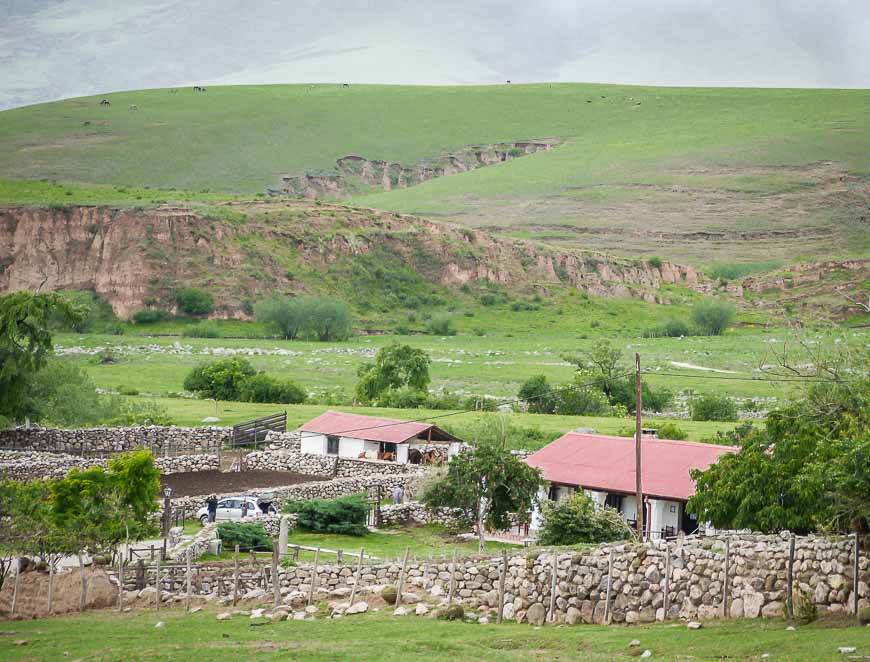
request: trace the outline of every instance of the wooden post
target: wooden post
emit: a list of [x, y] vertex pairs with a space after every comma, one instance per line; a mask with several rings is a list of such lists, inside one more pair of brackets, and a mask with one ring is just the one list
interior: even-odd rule
[[11, 609], [11, 614], [14, 615], [16, 611], [17, 603], [17, 596], [19, 584], [21, 569], [21, 564], [20, 557], [16, 557], [16, 569], [15, 578], [13, 586], [13, 591]]
[[161, 601], [161, 588], [160, 565], [160, 554], [156, 558], [156, 579], [155, 583], [156, 587], [156, 596], [155, 601], [156, 605], [156, 609], [159, 610]]
[[[123, 562], [123, 555], [119, 553], [118, 556], [118, 580], [119, 584], [118, 597], [118, 611], [123, 612], [123, 595], [124, 591]], [[51, 573], [50, 575], [50, 583], [51, 581]], [[51, 586], [49, 588], [51, 591]]]
[[54, 567], [54, 563], [49, 563], [49, 576], [48, 599], [48, 604], [47, 609], [49, 616], [52, 612], [53, 606], [53, 593]]
[[298, 562], [299, 561], [300, 549], [298, 545], [294, 545], [293, 548], [293, 559], [294, 563]]
[[853, 589], [852, 593], [853, 609], [856, 621], [860, 623], [860, 616], [858, 607], [859, 603], [859, 596], [858, 592], [859, 584], [859, 572], [860, 550], [860, 534], [856, 532], [855, 535], [854, 554], [853, 569]]
[[787, 611], [787, 617], [790, 621], [794, 619], [794, 598], [793, 594], [794, 572], [795, 548], [795, 537], [793, 533], [790, 537], [789, 544], [787, 571], [786, 603]]
[[730, 545], [730, 539], [726, 538], [725, 545], [724, 570], [724, 575], [722, 599], [723, 613], [723, 618], [729, 618], [729, 613], [728, 601], [729, 591], [729, 581]]
[[343, 549], [338, 549], [336, 554], [337, 558], [337, 564], [342, 564], [344, 560], [344, 556]]
[[279, 605], [281, 597], [280, 591], [279, 568], [279, 551], [278, 542], [276, 539], [273, 543], [272, 568], [271, 567], [273, 590], [273, 607], [277, 607]]
[[238, 603], [239, 587], [239, 546], [237, 543], [234, 550], [234, 578], [233, 601], [234, 606]]
[[498, 590], [497, 624], [501, 624], [503, 619], [504, 602], [505, 582], [506, 578], [508, 561], [507, 558], [507, 551], [503, 549], [502, 552], [502, 565], [499, 579]]
[[450, 580], [448, 596], [448, 605], [452, 605], [455, 589], [455, 574], [457, 558], [457, 550], [458, 549], [454, 548], [453, 555], [453, 559], [450, 565]]
[[364, 556], [364, 550], [362, 547], [360, 550], [358, 563], [353, 586], [349, 601], [349, 606], [353, 606], [354, 599], [359, 585]]
[[317, 581], [317, 567], [319, 562], [320, 548], [321, 547], [317, 547], [315, 551], [315, 558], [310, 580], [310, 585], [308, 599], [306, 604], [310, 606], [312, 604], [314, 595], [315, 588]]
[[605, 604], [604, 621], [605, 625], [609, 623], [610, 613], [610, 602], [612, 578], [612, 573], [614, 557], [614, 551], [611, 547], [609, 556]]
[[405, 575], [410, 552], [410, 548], [406, 547], [399, 576], [397, 590], [396, 605], [397, 607], [401, 605], [402, 593], [404, 586]]
[[79, 605], [79, 611], [83, 612], [86, 604], [87, 594], [87, 581], [85, 575], [83, 558], [80, 551], [77, 555], [79, 563], [81, 584], [81, 589]]
[[557, 577], [558, 562], [557, 553], [554, 549], [552, 552], [552, 568], [549, 609], [547, 619], [548, 622], [555, 622], [555, 609]]
[[191, 607], [192, 593], [192, 551], [189, 547], [186, 554], [186, 607], [189, 612]]
[[670, 604], [669, 588], [671, 571], [671, 558], [670, 543], [666, 543], [665, 579], [663, 594], [663, 603], [664, 615], [663, 620], [667, 620]]
[[643, 519], [644, 509], [642, 487], [642, 448], [641, 444], [642, 430], [642, 399], [640, 357], [639, 353], [635, 353], [635, 407], [636, 409], [635, 424], [636, 486], [636, 504], [637, 534], [640, 541], [644, 541], [644, 534]]

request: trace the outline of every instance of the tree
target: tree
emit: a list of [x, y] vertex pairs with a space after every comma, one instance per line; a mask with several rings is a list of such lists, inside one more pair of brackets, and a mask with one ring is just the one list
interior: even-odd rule
[[350, 337], [352, 329], [350, 310], [346, 304], [340, 301], [323, 298], [317, 298], [307, 301], [308, 315], [305, 328], [309, 336], [321, 341], [338, 341], [345, 340]]
[[857, 382], [812, 383], [802, 398], [769, 414], [763, 429], [745, 428], [738, 437], [740, 452], [723, 456], [706, 471], [692, 471], [697, 493], [690, 499], [687, 508], [702, 521], [709, 521], [718, 528], [747, 528], [769, 532], [785, 529], [801, 532], [819, 530], [845, 531], [865, 526], [870, 513], [870, 473], [862, 461], [870, 456], [870, 385], [865, 364]]
[[732, 422], [738, 420], [736, 403], [729, 396], [720, 396], [713, 394], [707, 394], [692, 400], [689, 405], [692, 420], [697, 421], [721, 421]]
[[291, 340], [302, 337], [324, 341], [345, 340], [352, 334], [352, 322], [349, 307], [342, 302], [333, 299], [309, 297], [299, 298], [288, 298], [276, 295], [256, 303], [254, 310], [255, 319], [286, 339]]
[[549, 414], [555, 412], [556, 400], [553, 391], [545, 375], [536, 375], [527, 379], [522, 385], [518, 393], [518, 398], [526, 402], [529, 412]]
[[214, 303], [213, 296], [207, 291], [197, 288], [190, 287], [179, 290], [176, 294], [176, 302], [180, 310], [190, 315], [205, 315], [211, 313], [214, 309]]
[[254, 309], [255, 320], [265, 325], [275, 333], [288, 340], [296, 339], [304, 329], [307, 314], [304, 300], [298, 299], [289, 299], [278, 295], [274, 295], [255, 304]]
[[618, 511], [607, 507], [599, 507], [585, 494], [581, 491], [558, 501], [546, 501], [542, 503], [542, 527], [537, 542], [542, 545], [571, 545], [581, 543], [598, 543], [633, 539], [635, 534]]
[[239, 399], [244, 402], [299, 404], [306, 400], [307, 395], [303, 389], [293, 382], [281, 380], [265, 373], [259, 373], [244, 380], [239, 387]]
[[240, 390], [246, 380], [256, 374], [255, 368], [246, 360], [239, 357], [232, 357], [200, 365], [192, 369], [185, 378], [183, 385], [186, 390], [198, 393], [201, 397], [235, 401], [240, 400]]
[[512, 525], [512, 516], [528, 517], [542, 482], [539, 470], [528, 465], [502, 446], [501, 429], [490, 422], [472, 431], [472, 447], [459, 453], [449, 464], [446, 473], [432, 483], [422, 496], [423, 503], [431, 510], [442, 508], [458, 509], [466, 521], [475, 522], [479, 540], [479, 551], [484, 552], [486, 530], [504, 530]]
[[359, 379], [356, 388], [356, 398], [363, 402], [371, 402], [387, 391], [406, 388], [418, 391], [425, 391], [430, 383], [429, 366], [431, 361], [428, 355], [422, 350], [395, 343], [380, 349], [373, 362], [361, 365], [358, 371]]
[[733, 321], [736, 313], [736, 310], [734, 306], [725, 302], [717, 301], [706, 301], [695, 304], [692, 309], [692, 318], [694, 323], [700, 332], [706, 335], [717, 336], [722, 334], [730, 325]]
[[55, 293], [36, 294], [22, 291], [0, 296], [0, 417], [19, 418], [23, 412], [25, 391], [27, 380], [44, 366], [52, 350], [51, 324], [59, 322], [69, 324], [80, 323], [84, 317], [83, 312], [71, 304], [67, 299]]

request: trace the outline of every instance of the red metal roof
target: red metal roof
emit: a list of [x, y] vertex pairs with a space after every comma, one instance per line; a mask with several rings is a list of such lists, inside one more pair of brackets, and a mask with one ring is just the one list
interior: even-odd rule
[[[635, 440], [631, 438], [569, 432], [527, 458], [528, 464], [541, 469], [547, 481], [602, 491], [631, 494], [636, 491]], [[695, 493], [695, 486], [689, 474], [691, 469], [705, 469], [717, 461], [721, 455], [738, 451], [736, 447], [644, 437], [642, 441], [642, 487], [644, 495], [685, 501]]]
[[411, 422], [393, 419], [345, 413], [330, 410], [304, 424], [299, 429], [306, 432], [335, 435], [381, 442], [400, 443], [407, 441], [434, 427], [432, 423]]

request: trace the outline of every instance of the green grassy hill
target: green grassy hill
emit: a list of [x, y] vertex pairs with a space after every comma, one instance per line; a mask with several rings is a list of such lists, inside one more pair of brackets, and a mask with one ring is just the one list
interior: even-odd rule
[[356, 196], [353, 203], [390, 210], [406, 211], [558, 243], [633, 255], [661, 257], [704, 265], [721, 262], [758, 263], [758, 269], [803, 258], [859, 256], [870, 252], [867, 209], [870, 198], [870, 91], [655, 88], [580, 84], [438, 87], [305, 85], [216, 87], [203, 94], [187, 89], [125, 92], [40, 105], [0, 113], [0, 176], [245, 194], [261, 192], [280, 183], [282, 175], [334, 169], [336, 159], [349, 154], [411, 165], [469, 145], [554, 138], [564, 144], [551, 150], [402, 189]]

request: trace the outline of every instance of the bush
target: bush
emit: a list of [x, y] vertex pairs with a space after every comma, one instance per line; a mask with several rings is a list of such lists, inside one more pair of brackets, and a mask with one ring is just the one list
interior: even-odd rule
[[607, 397], [601, 390], [593, 386], [578, 388], [573, 382], [556, 388], [555, 394], [555, 413], [562, 415], [608, 415], [610, 407]]
[[464, 607], [459, 604], [451, 604], [444, 611], [439, 613], [439, 619], [451, 621], [461, 620], [465, 617]]
[[272, 542], [262, 525], [258, 523], [224, 522], [217, 525], [218, 536], [223, 542], [224, 549], [231, 549], [238, 544], [240, 551], [260, 550], [267, 551], [272, 549]]
[[733, 305], [719, 301], [708, 301], [699, 303], [694, 305], [692, 311], [692, 319], [698, 330], [701, 334], [715, 336], [721, 335], [732, 323], [736, 314], [736, 310]]
[[658, 330], [658, 335], [665, 337], [684, 337], [692, 335], [689, 325], [685, 321], [674, 319], [672, 319], [665, 322]]
[[286, 503], [283, 511], [298, 514], [298, 525], [301, 530], [319, 533], [327, 533], [362, 536], [367, 532], [366, 521], [369, 508], [366, 495], [361, 493], [330, 500], [323, 500], [317, 499], [305, 501], [294, 501]]
[[93, 292], [70, 290], [64, 290], [59, 292], [63, 297], [84, 314], [82, 318], [72, 322], [57, 310], [52, 314], [49, 325], [53, 329], [64, 331], [73, 331], [79, 333], [99, 333], [117, 335], [123, 335], [123, 325], [116, 317], [110, 305]]
[[542, 545], [571, 545], [579, 543], [598, 543], [629, 539], [633, 537], [632, 531], [620, 513], [610, 508], [600, 508], [587, 496], [581, 492], [577, 492], [568, 498], [557, 501], [547, 501], [542, 504], [542, 525], [538, 542]]
[[[643, 427], [655, 429], [657, 432], [658, 438], [672, 440], [684, 440], [688, 439], [688, 432], [672, 423], [668, 422], [669, 423], [655, 424], [646, 423]], [[618, 436], [627, 437], [634, 437], [636, 432], [635, 427], [626, 427], [620, 429], [617, 433]]]
[[808, 624], [818, 620], [818, 611], [812, 595], [806, 593], [799, 588], [795, 588], [793, 596], [794, 600], [794, 609], [796, 620], [801, 624]]
[[697, 421], [721, 421], [732, 422], [738, 420], [736, 403], [730, 398], [726, 396], [706, 395], [695, 399], [690, 402], [690, 411], [692, 420]]
[[181, 311], [190, 315], [205, 315], [211, 313], [214, 308], [214, 303], [212, 295], [204, 290], [197, 288], [185, 288], [176, 292], [176, 304]]
[[426, 328], [427, 332], [432, 335], [445, 336], [455, 336], [457, 332], [453, 324], [452, 319], [446, 316], [441, 316], [443, 317], [434, 318], [427, 323]]
[[306, 338], [327, 341], [345, 340], [351, 335], [352, 327], [350, 311], [347, 305], [342, 302], [330, 299], [310, 297], [292, 299], [276, 295], [258, 302], [254, 307], [255, 319], [286, 339]]
[[542, 375], [536, 375], [527, 379], [522, 385], [518, 392], [518, 398], [526, 402], [529, 412], [549, 414], [554, 412], [556, 407], [556, 398], [547, 380], [546, 376]]
[[201, 322], [182, 330], [182, 337], [205, 338], [218, 338], [220, 335], [218, 328], [213, 324], [205, 322]]
[[380, 407], [404, 409], [409, 409], [420, 408], [426, 406], [428, 401], [428, 395], [425, 391], [417, 390], [410, 388], [399, 388], [397, 389], [389, 389], [381, 393], [377, 398], [377, 405]]
[[386, 586], [381, 592], [381, 596], [385, 603], [389, 605], [395, 605], [398, 595], [397, 589], [393, 586]]
[[161, 321], [167, 318], [168, 314], [164, 311], [152, 308], [147, 308], [136, 311], [132, 316], [132, 321], [137, 324], [149, 324]]
[[485, 306], [492, 306], [497, 303], [497, 299], [496, 295], [489, 293], [483, 294], [480, 298], [480, 303]]
[[[629, 413], [633, 413], [635, 408], [635, 401], [636, 395], [634, 377], [627, 377], [613, 382], [610, 394], [610, 404], [615, 405], [623, 405]], [[649, 411], [660, 412], [666, 410], [673, 401], [673, 395], [667, 388], [655, 389], [645, 382], [642, 385], [642, 409]]]
[[655, 268], [659, 268], [662, 266], [663, 262], [661, 258], [657, 256], [649, 258], [648, 262], [649, 266]]
[[306, 392], [295, 383], [278, 379], [265, 373], [259, 373], [244, 380], [239, 387], [239, 399], [244, 402], [294, 404], [303, 403], [307, 397]]
[[240, 388], [246, 380], [257, 373], [247, 360], [238, 357], [234, 357], [199, 365], [191, 370], [185, 378], [183, 386], [186, 390], [197, 393], [202, 397], [223, 400], [240, 400]]

